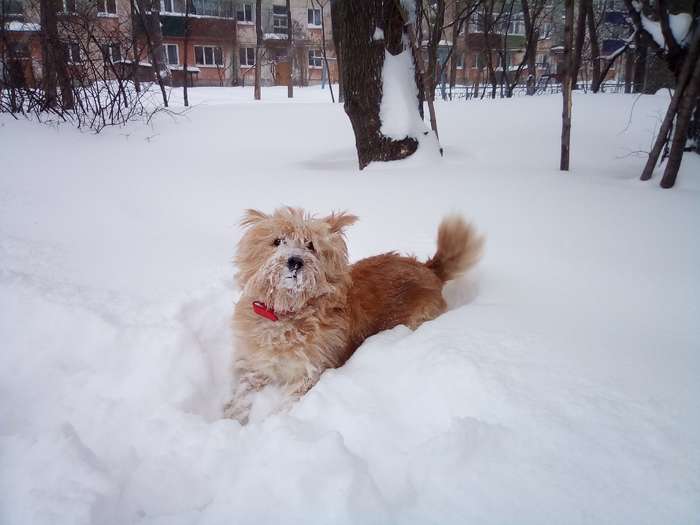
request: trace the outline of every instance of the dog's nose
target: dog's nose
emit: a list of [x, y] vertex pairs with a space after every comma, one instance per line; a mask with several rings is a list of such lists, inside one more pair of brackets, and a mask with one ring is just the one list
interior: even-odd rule
[[303, 261], [300, 257], [296, 256], [293, 256], [288, 259], [287, 264], [288, 268], [292, 271], [296, 271], [303, 267]]

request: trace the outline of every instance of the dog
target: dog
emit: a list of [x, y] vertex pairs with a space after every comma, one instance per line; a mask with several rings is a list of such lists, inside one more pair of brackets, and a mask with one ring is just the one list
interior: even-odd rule
[[480, 257], [484, 239], [462, 217], [455, 215], [445, 217], [438, 228], [436, 254], [425, 262], [392, 252], [370, 257], [349, 265], [344, 231], [359, 218], [343, 211], [319, 219], [298, 208], [284, 207], [269, 215], [257, 210], [247, 210], [240, 224], [246, 230], [238, 246], [234, 261], [239, 270], [235, 278], [243, 293], [235, 308], [232, 322], [235, 342], [234, 374], [239, 378], [232, 400], [224, 407], [224, 415], [246, 425], [252, 403], [251, 394], [270, 384], [281, 386], [292, 399], [298, 399], [316, 383], [325, 369], [341, 367], [367, 337], [402, 324], [413, 329], [447, 311], [442, 292], [445, 283], [461, 275], [474, 265]]

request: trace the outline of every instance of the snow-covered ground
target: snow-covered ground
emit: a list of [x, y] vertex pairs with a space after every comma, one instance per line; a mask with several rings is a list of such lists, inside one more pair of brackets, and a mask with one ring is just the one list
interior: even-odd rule
[[[357, 171], [352, 131], [343, 110], [318, 88], [296, 89], [293, 103], [285, 100], [286, 89], [263, 89], [263, 103], [253, 103], [250, 89], [191, 89], [195, 107], [180, 118], [158, 115], [149, 127], [139, 124], [95, 134], [0, 118], [0, 524], [64, 524], [397, 523], [608, 523], [691, 524], [700, 520], [700, 179], [700, 157], [689, 155], [673, 191], [637, 180], [668, 96], [577, 95], [574, 100], [571, 173], [558, 172], [561, 99], [557, 96], [437, 104], [444, 160], [411, 160]], [[396, 248], [425, 258], [433, 252], [436, 226], [443, 214], [460, 210], [488, 236], [486, 254], [476, 272], [445, 289], [452, 310], [413, 333], [402, 326], [369, 339], [342, 369], [326, 372], [317, 386], [287, 414], [256, 418], [247, 428], [219, 416], [230, 390], [231, 335], [228, 321], [238, 293], [233, 289], [231, 257], [241, 232], [236, 223], [246, 207], [270, 210], [281, 204], [299, 205], [320, 213], [347, 208], [361, 217], [348, 236], [352, 260]]]

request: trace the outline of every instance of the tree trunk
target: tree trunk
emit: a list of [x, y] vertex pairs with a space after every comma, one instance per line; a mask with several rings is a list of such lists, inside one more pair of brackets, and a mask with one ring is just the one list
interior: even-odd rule
[[591, 83], [591, 89], [595, 94], [599, 91], [602, 80], [601, 77], [600, 51], [597, 28], [592, 0], [585, 0], [587, 9], [587, 20], [589, 37], [591, 49], [592, 70]]
[[535, 21], [532, 17], [528, 0], [521, 0], [521, 4], [525, 29], [527, 41], [526, 46], [528, 75], [526, 95], [534, 95], [536, 88], [537, 79], [536, 58], [537, 43], [539, 39], [539, 30], [534, 25]]
[[[392, 0], [367, 0], [360, 2], [352, 2], [345, 0], [332, 0], [331, 13], [336, 47], [342, 67], [340, 71], [345, 94], [345, 110], [351, 122], [355, 136], [360, 170], [373, 161], [386, 161], [403, 159], [415, 153], [418, 147], [418, 140], [408, 136], [398, 141], [381, 134], [380, 106], [383, 93], [382, 81], [385, 53], [396, 55], [404, 51], [403, 39], [407, 37], [398, 1]], [[384, 39], [374, 38], [377, 27], [384, 33]], [[417, 95], [415, 107], [416, 113], [420, 102]]]
[[57, 59], [56, 54], [60, 54], [60, 48], [58, 37], [55, 2], [52, 0], [40, 0], [40, 10], [41, 30], [42, 68], [42, 85], [44, 92], [44, 100], [45, 108], [56, 108], [57, 104], [57, 84], [56, 67]]
[[322, 47], [322, 53], [327, 76], [328, 80], [329, 90], [331, 95], [332, 103], [335, 103], [335, 98], [333, 90], [331, 74], [329, 63], [327, 56], [326, 44], [325, 31], [325, 14], [324, 12], [325, 4], [318, 2], [318, 4], [321, 14], [321, 25]]
[[700, 86], [700, 61], [694, 60], [694, 70], [692, 76], [689, 81], [682, 94], [674, 129], [668, 161], [661, 182], [661, 187], [666, 188], [670, 188], [674, 186], [681, 163], [687, 140], [688, 134], [688, 130], [693, 111], [697, 109]]
[[188, 56], [189, 34], [190, 30], [189, 25], [189, 12], [190, 0], [185, 0], [184, 34], [184, 38], [183, 69], [184, 80], [183, 85], [183, 92], [184, 106], [189, 107], [188, 94]]
[[428, 43], [427, 47], [428, 55], [428, 64], [424, 79], [425, 81], [426, 98], [430, 101], [434, 101], [435, 97], [437, 66], [437, 53], [442, 34], [442, 28], [444, 20], [445, 10], [445, 0], [436, 0], [435, 5], [435, 17], [433, 21], [428, 21], [429, 26]]
[[260, 62], [261, 54], [261, 48], [263, 44], [262, 19], [262, 15], [261, 0], [256, 0], [256, 36], [255, 59], [255, 74], [254, 97], [255, 100], [261, 100], [261, 66]]
[[574, 15], [574, 0], [565, 0], [565, 14], [564, 58], [565, 70], [562, 85], [563, 102], [561, 144], [560, 170], [565, 171], [569, 171], [570, 157], [570, 139], [571, 123], [573, 71], [572, 57], [573, 37], [573, 30], [572, 26]]
[[578, 3], [578, 12], [576, 17], [575, 36], [575, 49], [571, 67], [572, 85], [573, 89], [578, 89], [578, 76], [582, 61], [582, 57], [585, 38], [587, 6], [584, 0]]
[[168, 108], [168, 97], [165, 88], [165, 80], [169, 75], [169, 71], [165, 63], [162, 41], [162, 31], [160, 23], [160, 4], [159, 0], [136, 0], [136, 6], [139, 12], [139, 20], [143, 29], [148, 51], [152, 66], [153, 71], [160, 89], [164, 106]]
[[293, 39], [292, 22], [290, 0], [286, 0], [287, 22], [287, 50], [288, 64], [289, 62], [287, 84], [288, 98], [293, 98]]
[[131, 73], [135, 89], [138, 94], [141, 90], [140, 81], [138, 77], [138, 69], [140, 60], [140, 56], [136, 31], [133, 30], [133, 26], [136, 15], [135, 0], [130, 0], [130, 13], [132, 29], [131, 32], [131, 43], [133, 60], [132, 61]]
[[642, 93], [645, 88], [645, 83], [646, 67], [648, 48], [645, 40], [641, 38], [637, 35], [635, 39], [636, 44], [635, 55], [634, 83], [633, 90], [634, 93]]

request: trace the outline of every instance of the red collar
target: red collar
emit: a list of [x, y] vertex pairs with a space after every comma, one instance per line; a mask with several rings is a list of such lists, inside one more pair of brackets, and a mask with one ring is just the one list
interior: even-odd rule
[[278, 318], [273, 309], [267, 308], [265, 304], [255, 300], [252, 304], [253, 310], [256, 314], [269, 320], [274, 321], [278, 321]]

